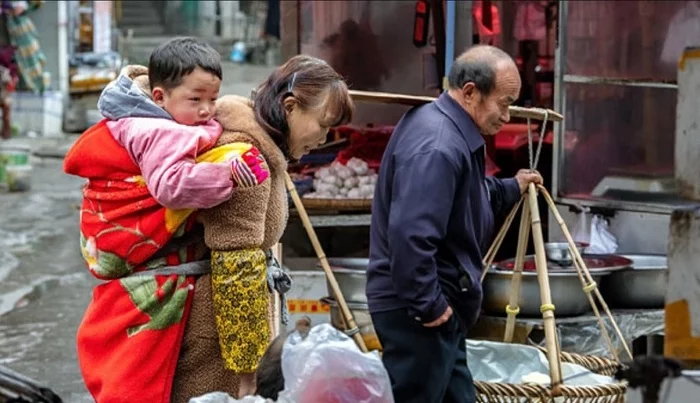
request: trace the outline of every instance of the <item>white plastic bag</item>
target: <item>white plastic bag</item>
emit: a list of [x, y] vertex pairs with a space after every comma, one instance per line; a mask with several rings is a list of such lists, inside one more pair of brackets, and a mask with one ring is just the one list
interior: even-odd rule
[[[279, 393], [276, 403], [309, 403], [313, 402], [334, 403], [394, 403], [389, 377], [377, 352], [362, 353], [348, 336], [327, 324], [322, 324], [312, 328], [304, 339], [298, 331], [292, 333], [287, 339], [282, 350], [282, 370], [286, 388]], [[191, 399], [188, 403], [275, 403], [270, 400], [257, 396], [249, 396], [239, 400], [221, 392], [215, 392]]]
[[591, 219], [590, 243], [585, 253], [596, 254], [612, 254], [616, 252], [618, 247], [618, 243], [615, 237], [610, 232], [608, 229], [608, 223], [606, 219], [597, 215]]
[[587, 224], [587, 215], [588, 209], [583, 207], [577, 215], [577, 221], [573, 229], [572, 233], [572, 237], [575, 242], [585, 245], [590, 245], [590, 228]]
[[239, 400], [234, 398], [227, 394], [223, 392], [213, 392], [189, 400], [189, 403], [274, 403], [270, 400], [257, 396], [247, 396]]
[[377, 352], [362, 353], [351, 338], [327, 324], [322, 324], [312, 328], [304, 340], [297, 331], [290, 335], [285, 343], [282, 354], [282, 369], [285, 381], [285, 390], [280, 393], [279, 400], [298, 403], [309, 402], [340, 403], [394, 403], [389, 377]]

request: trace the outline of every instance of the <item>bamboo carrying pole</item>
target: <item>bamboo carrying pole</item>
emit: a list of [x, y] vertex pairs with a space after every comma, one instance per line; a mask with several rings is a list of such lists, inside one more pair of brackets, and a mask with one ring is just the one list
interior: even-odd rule
[[482, 262], [483, 269], [480, 281], [483, 283], [485, 277], [492, 264], [495, 257], [516, 214], [519, 208], [523, 202], [524, 198], [521, 198], [517, 204], [512, 209], [506, 218], [501, 228], [494, 239]]
[[[575, 263], [582, 272], [586, 282], [584, 289], [587, 293], [594, 292], [596, 297], [604, 311], [610, 320], [612, 325], [624, 348], [630, 359], [633, 359], [632, 354], [607, 304], [604, 300], [590, 274], [570, 233], [556, 207], [553, 200], [545, 188], [540, 187], [542, 194], [554, 215], [561, 228], [564, 235], [569, 245], [570, 252]], [[596, 304], [591, 300], [592, 307], [602, 323]], [[615, 354], [614, 350], [610, 350], [612, 354]], [[603, 332], [606, 332], [602, 324]]]
[[[590, 276], [586, 276], [587, 268], [581, 265], [577, 259], [573, 259], [573, 263], [585, 294], [597, 319], [603, 337], [608, 349], [617, 362], [619, 360], [619, 356], [613, 345], [613, 344], [597, 305], [594, 300], [591, 294], [597, 287], [597, 285]], [[552, 199], [544, 186], [538, 185], [538, 189], [540, 190], [555, 218], [564, 233], [568, 232], [564, 221], [556, 208]], [[573, 250], [578, 250], [572, 238], [570, 244], [567, 237], [570, 254], [574, 256]], [[622, 338], [623, 343], [625, 343], [624, 339]]]
[[530, 183], [528, 186], [528, 201], [531, 219], [533, 241], [535, 249], [535, 262], [540, 290], [541, 305], [540, 309], [543, 317], [546, 346], [547, 355], [550, 367], [550, 375], [552, 385], [559, 385], [562, 379], [561, 374], [561, 367], [559, 349], [557, 341], [556, 327], [554, 315], [554, 305], [552, 304], [548, 273], [547, 262], [537, 200], [537, 190], [534, 184]]
[[[349, 93], [355, 101], [391, 104], [398, 104], [412, 106], [418, 106], [429, 103], [436, 100], [436, 97], [426, 96], [417, 96], [393, 93], [373, 92], [350, 90]], [[563, 116], [555, 111], [547, 109], [510, 106], [509, 111], [511, 117], [524, 118], [528, 118], [540, 120], [548, 120], [558, 122], [563, 121]]]
[[300, 217], [319, 260], [325, 273], [341, 312], [341, 315], [348, 326], [346, 332], [353, 337], [361, 351], [366, 352], [368, 351], [350, 310], [348, 307], [343, 295], [332, 271], [307, 213], [297, 192], [294, 184], [288, 173], [285, 172], [285, 180], [286, 186]]
[[[603, 337], [608, 349], [611, 353], [616, 361], [620, 362], [617, 352], [614, 347], [611, 339], [601, 315], [591, 293], [595, 289], [597, 288], [597, 283], [587, 281], [584, 274], [584, 268], [580, 266], [578, 260], [574, 259], [573, 263], [585, 294], [597, 319]], [[574, 252], [571, 252], [572, 246], [569, 244], [569, 250], [572, 257]], [[572, 249], [576, 249], [575, 244]]]
[[516, 317], [519, 312], [519, 297], [521, 280], [524, 261], [530, 233], [530, 227], [531, 223], [529, 205], [529, 201], [525, 201], [522, 211], [516, 255], [513, 271], [509, 298], [509, 302], [505, 309], [507, 316], [506, 326], [504, 338], [504, 342], [512, 342], [515, 326], [515, 321]]

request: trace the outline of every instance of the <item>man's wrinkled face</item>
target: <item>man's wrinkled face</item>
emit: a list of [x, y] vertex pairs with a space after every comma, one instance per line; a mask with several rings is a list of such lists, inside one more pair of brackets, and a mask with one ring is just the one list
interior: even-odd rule
[[462, 90], [465, 104], [469, 113], [483, 135], [493, 135], [500, 131], [504, 124], [510, 120], [509, 107], [519, 97], [521, 86], [521, 82], [519, 73], [515, 65], [510, 62], [502, 62], [495, 65], [496, 79], [496, 86], [487, 96], [482, 93], [471, 83], [466, 84]]

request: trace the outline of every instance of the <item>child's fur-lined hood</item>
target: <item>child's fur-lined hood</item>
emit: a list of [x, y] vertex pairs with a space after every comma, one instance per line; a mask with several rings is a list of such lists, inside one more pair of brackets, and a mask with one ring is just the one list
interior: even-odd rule
[[140, 117], [172, 119], [169, 113], [162, 108], [155, 104], [150, 95], [150, 87], [148, 79], [148, 68], [138, 65], [131, 65], [123, 68], [118, 78], [107, 85], [100, 96], [98, 103], [98, 109], [103, 116], [111, 120], [117, 120], [123, 118]]

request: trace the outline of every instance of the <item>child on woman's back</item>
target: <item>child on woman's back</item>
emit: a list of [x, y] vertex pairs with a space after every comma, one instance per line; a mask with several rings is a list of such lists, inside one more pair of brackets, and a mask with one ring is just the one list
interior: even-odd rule
[[195, 209], [212, 207], [228, 200], [234, 188], [255, 186], [263, 182], [269, 175], [265, 164], [257, 149], [252, 148], [230, 161], [221, 163], [196, 162], [195, 158], [213, 147], [222, 133], [222, 126], [214, 120], [216, 101], [221, 86], [222, 73], [219, 54], [205, 42], [192, 38], [175, 38], [157, 47], [150, 56], [148, 70], [139, 66], [127, 67], [103, 92], [98, 102], [99, 111], [108, 119], [107, 126], [117, 142], [124, 147], [141, 170], [141, 175], [151, 195], [162, 205], [170, 209]]

